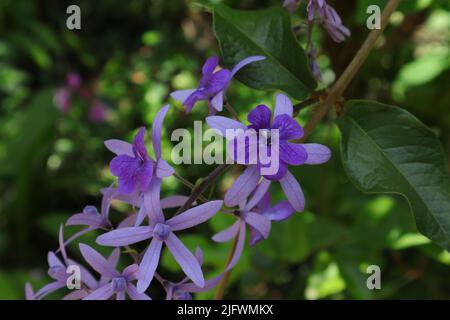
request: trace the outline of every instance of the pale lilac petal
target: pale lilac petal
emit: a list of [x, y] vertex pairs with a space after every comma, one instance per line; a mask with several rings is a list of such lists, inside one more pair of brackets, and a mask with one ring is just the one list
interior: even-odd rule
[[133, 284], [129, 283], [127, 285], [127, 292], [131, 299], [134, 300], [151, 300], [151, 298], [147, 295], [144, 293], [139, 293], [137, 289]]
[[270, 207], [271, 203], [271, 197], [269, 192], [267, 192], [261, 199], [257, 206], [260, 211], [263, 212], [267, 211]]
[[61, 261], [52, 251], [48, 252], [47, 259], [49, 267], [58, 266], [65, 267], [63, 263]]
[[171, 233], [165, 242], [168, 248], [186, 275], [198, 286], [203, 287], [205, 283], [202, 271], [200, 265], [195, 257], [173, 233]]
[[275, 117], [282, 114], [285, 114], [291, 117], [293, 116], [293, 106], [292, 102], [286, 95], [282, 94], [277, 94], [276, 98], [274, 116]]
[[190, 95], [196, 91], [196, 89], [188, 89], [186, 90], [180, 90], [172, 92], [170, 95], [172, 98], [183, 103]]
[[39, 290], [35, 293], [35, 298], [39, 300], [43, 298], [49, 294], [58, 290], [64, 287], [66, 287], [66, 282], [64, 281], [56, 281], [46, 285]]
[[172, 166], [169, 165], [166, 161], [162, 159], [158, 159], [157, 161], [156, 168], [156, 176], [161, 179], [172, 175], [175, 172]]
[[141, 193], [140, 191], [136, 191], [132, 193], [126, 194], [122, 194], [118, 192], [118, 189], [114, 188], [104, 188], [100, 190], [103, 195], [107, 192], [107, 189], [113, 189], [114, 191], [114, 200], [116, 200], [127, 203], [135, 207], [139, 208], [141, 205], [143, 200], [142, 199]]
[[266, 239], [269, 235], [271, 227], [271, 223], [269, 219], [263, 215], [250, 211], [246, 213], [245, 218], [245, 222], [247, 223], [258, 231]]
[[195, 253], [195, 257], [200, 265], [200, 267], [203, 263], [203, 253], [200, 247], [197, 247]]
[[173, 208], [182, 206], [187, 201], [189, 197], [180, 195], [176, 195], [172, 196], [169, 196], [165, 198], [161, 199], [161, 206], [163, 209], [168, 208]]
[[110, 206], [113, 198], [114, 196], [118, 191], [117, 189], [113, 188], [105, 188], [104, 191], [101, 204], [101, 215], [104, 219], [108, 219], [109, 215]]
[[296, 211], [301, 212], [304, 210], [304, 197], [303, 192], [299, 184], [293, 175], [288, 171], [284, 177], [280, 181], [283, 190], [287, 197], [289, 202]]
[[84, 258], [89, 265], [100, 274], [105, 275], [111, 278], [118, 276], [119, 274], [113, 266], [100, 254], [95, 250], [89, 246], [82, 243], [79, 244], [81, 253]]
[[93, 289], [97, 289], [98, 287], [99, 282], [94, 277], [87, 269], [78, 263], [70, 259], [69, 260], [68, 266], [73, 265], [75, 265], [79, 267], [81, 280], [88, 288]]
[[121, 300], [119, 301], [125, 300], [125, 291], [120, 291], [116, 293], [116, 300]]
[[[115, 248], [111, 253], [107, 259], [107, 260], [110, 264], [112, 266], [115, 268], [116, 268], [119, 261], [120, 255], [120, 250], [119, 248]], [[104, 275], [102, 275], [99, 282], [99, 286], [102, 286], [111, 280], [110, 278]]]
[[223, 91], [220, 91], [219, 93], [214, 96], [211, 100], [211, 105], [215, 110], [219, 111], [219, 112], [223, 110]]
[[266, 195], [271, 183], [272, 182], [263, 178], [261, 182], [256, 189], [252, 197], [249, 201], [245, 207], [247, 211], [255, 207], [263, 198]]
[[241, 220], [238, 220], [228, 228], [216, 234], [212, 237], [212, 240], [216, 242], [226, 242], [232, 239], [238, 234], [241, 222]]
[[327, 162], [331, 157], [331, 150], [327, 147], [320, 144], [310, 143], [308, 144], [302, 144], [302, 145], [306, 151], [307, 155], [307, 159], [305, 163], [313, 165], [317, 164], [321, 164]]
[[111, 140], [106, 140], [104, 143], [107, 149], [116, 154], [117, 155], [127, 155], [133, 157], [134, 157], [133, 149], [132, 144], [121, 140], [115, 139], [109, 139]]
[[288, 201], [281, 201], [272, 208], [262, 213], [266, 216], [266, 217], [273, 221], [280, 221], [285, 220], [291, 216], [295, 211]]
[[107, 283], [107, 284], [94, 291], [84, 298], [83, 300], [106, 300], [110, 298], [114, 293], [111, 283]]
[[164, 120], [166, 115], [169, 108], [169, 105], [165, 105], [156, 115], [153, 121], [152, 130], [152, 141], [153, 147], [156, 157], [157, 160], [161, 158], [161, 149], [162, 129]]
[[137, 218], [137, 214], [132, 214], [121, 221], [117, 227], [117, 229], [129, 227], [131, 227], [135, 226], [136, 218]]
[[112, 246], [117, 247], [124, 246], [132, 244], [151, 238], [153, 234], [153, 228], [149, 226], [142, 226], [138, 227], [126, 227], [114, 230], [103, 234], [97, 237], [96, 241], [99, 245], [108, 246]]
[[63, 300], [80, 300], [87, 296], [89, 294], [85, 289], [81, 289], [79, 290], [75, 290], [71, 292], [63, 297]]
[[138, 279], [139, 275], [139, 267], [137, 264], [134, 264], [130, 265], [123, 270], [122, 275], [129, 281], [135, 280]]
[[93, 227], [98, 227], [102, 225], [103, 219], [100, 215], [96, 215], [83, 213], [79, 213], [71, 216], [67, 221], [65, 225], [67, 226], [80, 225], [85, 225]]
[[251, 165], [235, 180], [233, 184], [230, 188], [226, 193], [224, 198], [224, 202], [227, 206], [232, 207], [236, 206], [248, 197], [251, 192], [255, 189], [261, 177], [259, 173], [258, 167], [255, 165]]
[[253, 246], [260, 242], [260, 241], [264, 239], [264, 238], [261, 233], [259, 233], [256, 229], [252, 228], [251, 227], [251, 232], [249, 244], [251, 245], [249, 246]]
[[228, 129], [235, 130], [239, 129], [243, 130], [247, 130], [247, 126], [240, 122], [226, 117], [220, 116], [208, 116], [210, 117], [206, 117], [206, 121], [209, 126], [224, 137], [226, 137], [226, 130]]
[[187, 229], [202, 223], [208, 220], [216, 214], [220, 209], [223, 203], [220, 199], [215, 201], [211, 201], [195, 207], [188, 210], [180, 214], [175, 216], [167, 221], [167, 223], [173, 231]]
[[141, 207], [138, 212], [136, 216], [135, 217], [134, 223], [134, 227], [137, 227], [141, 225], [147, 215], [146, 211], [145, 206], [141, 206]]
[[63, 225], [61, 223], [59, 230], [58, 243], [59, 241], [59, 249], [61, 252], [62, 257], [63, 255], [63, 259], [66, 265], [68, 260], [67, 255], [65, 248], [64, 239], [63, 229]]
[[139, 293], [143, 293], [147, 289], [151, 282], [154, 276], [155, 271], [158, 265], [162, 246], [162, 242], [154, 237], [146, 251], [139, 267], [140, 271], [140, 276], [137, 283], [137, 289]]
[[236, 242], [236, 247], [234, 253], [230, 262], [226, 269], [226, 272], [230, 270], [236, 265], [240, 258], [242, 254], [244, 247], [245, 243], [246, 231], [246, 226], [244, 222], [241, 222], [240, 225], [237, 243]]
[[165, 220], [163, 214], [160, 202], [160, 193], [161, 179], [155, 177], [151, 182], [148, 190], [144, 194], [144, 204], [151, 223], [154, 224], [162, 222]]
[[284, 162], [291, 165], [301, 165], [305, 163], [308, 157], [308, 155], [302, 144], [287, 142], [289, 141], [280, 141], [279, 145], [280, 151], [280, 159]]
[[196, 285], [193, 283], [187, 283], [176, 286], [179, 291], [195, 293], [200, 292], [205, 292], [210, 290], [216, 286], [220, 281], [223, 277], [223, 273], [219, 275], [206, 281], [204, 287], [200, 287]]
[[254, 62], [259, 61], [266, 59], [266, 57], [262, 56], [251, 56], [242, 60], [232, 68], [231, 73], [232, 78], [238, 71], [247, 65]]
[[36, 296], [35, 295], [32, 287], [30, 283], [26, 283], [25, 288], [25, 299], [28, 300], [36, 300]]

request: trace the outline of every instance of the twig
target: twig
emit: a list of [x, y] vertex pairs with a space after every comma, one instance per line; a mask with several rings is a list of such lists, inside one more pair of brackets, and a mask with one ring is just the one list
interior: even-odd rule
[[[195, 189], [195, 185], [188, 180], [181, 176], [176, 173], [174, 173], [174, 177], [184, 184], [186, 186], [192, 190]], [[207, 199], [201, 194], [200, 193], [199, 198], [202, 202], [208, 202], [208, 199]]]
[[[216, 300], [222, 300], [224, 293], [230, 277], [232, 269], [227, 271], [226, 271], [223, 277], [220, 281], [216, 292], [214, 298]], [[225, 265], [225, 269], [226, 269], [230, 262], [233, 256], [237, 246], [237, 242], [238, 236], [236, 236], [233, 241], [232, 248], [230, 252]]]
[[192, 193], [188, 199], [184, 204], [183, 206], [179, 208], [175, 215], [177, 215], [180, 213], [185, 211], [191, 207], [191, 206], [200, 196], [216, 178], [222, 174], [230, 165], [228, 164], [221, 164], [214, 169], [201, 183], [192, 190]]
[[383, 11], [381, 18], [381, 28], [372, 30], [350, 63], [331, 89], [326, 100], [315, 109], [309, 121], [305, 127], [304, 137], [300, 140], [301, 142], [305, 141], [319, 123], [326, 115], [340, 98], [345, 90], [365, 61], [373, 48], [377, 40], [387, 25], [390, 17], [397, 7], [400, 1], [401, 0], [389, 0], [389, 1]]

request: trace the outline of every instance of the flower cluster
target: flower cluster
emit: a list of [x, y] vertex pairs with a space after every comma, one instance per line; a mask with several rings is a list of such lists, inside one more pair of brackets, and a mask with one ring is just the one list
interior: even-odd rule
[[108, 106], [103, 102], [95, 98], [90, 89], [83, 85], [82, 79], [78, 73], [70, 72], [66, 77], [65, 84], [54, 91], [54, 102], [57, 108], [63, 113], [69, 112], [72, 107], [72, 101], [74, 97], [80, 98], [89, 104], [89, 110], [88, 117], [91, 122], [98, 123], [105, 121], [108, 111]]
[[[207, 123], [221, 135], [228, 129], [253, 130], [259, 134], [275, 128], [280, 139], [268, 139], [267, 143], [275, 147], [279, 167], [274, 174], [266, 174], [263, 170], [267, 164], [261, 162], [251, 163], [245, 160], [234, 165], [246, 167], [243, 173], [237, 178], [221, 200], [204, 201], [185, 207], [189, 200], [188, 196], [174, 194], [161, 199], [161, 186], [165, 179], [175, 173], [169, 162], [163, 160], [161, 146], [163, 123], [171, 105], [162, 107], [153, 120], [151, 138], [154, 160], [149, 154], [145, 141], [146, 129], [140, 127], [131, 143], [114, 139], [105, 141], [105, 146], [115, 155], [109, 165], [110, 171], [117, 179], [117, 185], [101, 189], [103, 195], [100, 210], [90, 204], [67, 220], [66, 227], [81, 226], [86, 227], [65, 241], [61, 225], [59, 236], [59, 249], [48, 254], [49, 275], [54, 281], [35, 292], [29, 283], [25, 289], [27, 299], [41, 299], [53, 292], [65, 287], [70, 279], [66, 270], [70, 265], [80, 269], [80, 285], [63, 299], [122, 299], [149, 300], [149, 286], [156, 280], [166, 290], [166, 299], [192, 299], [191, 294], [212, 289], [238, 262], [244, 248], [247, 230], [251, 230], [250, 242], [252, 246], [269, 237], [272, 222], [288, 219], [293, 213], [303, 211], [305, 201], [301, 187], [289, 169], [290, 166], [311, 165], [324, 163], [331, 157], [331, 151], [323, 145], [297, 142], [303, 135], [303, 129], [294, 118], [292, 102], [285, 94], [277, 94], [274, 111], [265, 105], [258, 105], [247, 116], [248, 124], [219, 115], [211, 115], [206, 118]], [[194, 255], [178, 237], [179, 232], [192, 228], [209, 220], [219, 213], [233, 215], [235, 221], [231, 226], [213, 236], [212, 241], [225, 242], [235, 239], [235, 244], [231, 259], [221, 274], [206, 280], [202, 271], [203, 255], [199, 247]], [[210, 57], [203, 66], [202, 77], [196, 89], [171, 93], [173, 97], [180, 100], [189, 112], [198, 101], [205, 100], [212, 114], [221, 111], [225, 100], [226, 89], [234, 76], [243, 66], [265, 59], [259, 56], [245, 58], [231, 70], [218, 68], [219, 62], [217, 57]], [[96, 240], [97, 245], [114, 248], [107, 258], [88, 245], [79, 243], [79, 251], [87, 264], [76, 262], [67, 255], [66, 246], [81, 235], [92, 230], [98, 230], [103, 232]], [[163, 246], [168, 249], [186, 276], [182, 281], [171, 281], [162, 277], [157, 271]], [[110, 219], [111, 204], [115, 200], [129, 205], [135, 211], [115, 226]], [[269, 187], [275, 182], [279, 182], [287, 199], [272, 205]], [[121, 248], [130, 254], [134, 261], [122, 270], [117, 270]], [[229, 143], [244, 148], [246, 154], [250, 152], [248, 143], [233, 139]], [[140, 252], [128, 246], [142, 242], [146, 248]], [[179, 208], [175, 214], [168, 218], [167, 211], [171, 208]], [[95, 276], [88, 269], [95, 271]]]

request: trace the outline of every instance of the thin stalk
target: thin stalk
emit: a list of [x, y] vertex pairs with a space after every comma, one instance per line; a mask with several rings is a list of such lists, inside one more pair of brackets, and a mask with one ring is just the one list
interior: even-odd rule
[[[230, 278], [232, 269], [227, 271], [226, 271], [223, 277], [219, 283], [218, 288], [215, 294], [214, 299], [217, 300], [222, 300], [224, 293], [228, 283], [229, 279]], [[237, 242], [238, 236], [236, 236], [233, 241], [232, 248], [230, 252], [225, 265], [225, 269], [226, 269], [230, 262], [233, 256], [237, 246]]]

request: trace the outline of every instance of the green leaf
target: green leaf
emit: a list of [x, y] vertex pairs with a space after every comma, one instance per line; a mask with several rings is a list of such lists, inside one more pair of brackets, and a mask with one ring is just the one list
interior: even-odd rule
[[248, 86], [258, 89], [281, 89], [297, 99], [304, 99], [308, 93], [316, 87], [316, 83], [309, 70], [306, 54], [293, 35], [289, 16], [283, 8], [277, 7], [264, 10], [252, 11], [244, 11], [231, 9], [223, 5], [217, 5], [213, 7], [214, 25], [214, 31], [219, 43], [224, 59], [225, 65], [231, 68], [244, 58], [255, 55], [265, 56], [266, 60], [249, 64], [237, 74], [237, 78]]
[[400, 108], [369, 101], [348, 101], [345, 106], [345, 111], [338, 121], [342, 136], [341, 143], [341, 152], [343, 164], [350, 178], [358, 188], [367, 193], [388, 193], [399, 194], [407, 199], [414, 216], [417, 227], [420, 232], [444, 248], [450, 248], [450, 181], [445, 163], [443, 151], [438, 140], [432, 131], [411, 114]]

